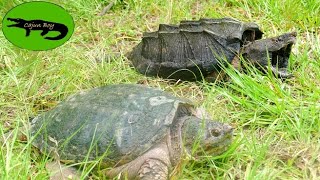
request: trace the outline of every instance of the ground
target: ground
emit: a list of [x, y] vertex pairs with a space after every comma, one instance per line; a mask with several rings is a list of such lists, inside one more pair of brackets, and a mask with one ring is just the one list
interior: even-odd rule
[[[62, 46], [49, 51], [28, 51], [14, 46], [0, 34], [0, 135], [11, 132], [15, 135], [19, 127], [27, 126], [29, 119], [52, 108], [59, 102], [68, 96], [79, 91], [105, 85], [121, 83], [138, 83], [160, 88], [173, 94], [193, 100], [197, 105], [204, 108], [217, 120], [230, 123], [235, 128], [234, 141], [229, 150], [217, 158], [208, 155], [198, 159], [183, 162], [172, 174], [172, 179], [316, 179], [320, 177], [320, 38], [320, 1], [316, 0], [303, 1], [299, 0], [234, 0], [200, 1], [190, 0], [181, 2], [170, 0], [159, 1], [117, 0], [111, 9], [103, 16], [97, 15], [110, 1], [94, 0], [71, 0], [67, 1], [53, 0], [68, 10], [75, 20], [75, 32], [69, 41]], [[295, 31], [299, 34], [290, 59], [289, 70], [294, 74], [293, 78], [283, 81], [275, 78], [270, 75], [264, 76], [254, 70], [245, 74], [229, 69], [225, 71], [231, 78], [231, 82], [217, 84], [205, 82], [170, 82], [164, 79], [145, 77], [134, 70], [124, 55], [139, 43], [143, 32], [156, 30], [160, 23], [177, 23], [182, 20], [196, 20], [200, 18], [218, 18], [220, 17], [232, 17], [242, 21], [258, 23], [264, 33], [264, 37], [271, 37], [287, 32]], [[48, 177], [45, 168], [45, 162], [51, 161], [33, 148], [30, 139], [25, 142], [13, 135], [13, 138], [2, 143], [0, 150], [0, 179], [42, 179]], [[22, 3], [22, 0], [5, 0], [0, 2], [0, 14], [1, 20], [7, 11], [16, 5]], [[89, 174], [90, 178], [99, 178], [90, 172], [92, 166], [84, 166], [83, 177]]]

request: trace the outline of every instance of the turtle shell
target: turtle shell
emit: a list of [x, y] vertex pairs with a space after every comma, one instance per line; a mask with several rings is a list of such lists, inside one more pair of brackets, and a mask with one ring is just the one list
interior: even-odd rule
[[139, 85], [125, 84], [120, 85], [111, 85], [93, 89], [87, 92], [82, 92], [70, 97], [65, 101], [59, 104], [53, 109], [33, 119], [31, 132], [34, 137], [33, 144], [45, 153], [57, 152], [61, 161], [69, 161], [82, 162], [86, 157], [90, 160], [102, 158], [104, 163], [111, 165], [115, 164], [120, 165], [130, 161], [141, 155], [154, 145], [161, 141], [166, 136], [171, 125], [177, 119], [177, 113], [181, 114], [179, 108], [184, 107], [184, 113], [190, 113], [185, 111], [186, 107], [191, 107], [191, 104], [186, 100], [178, 98], [160, 90]]
[[158, 76], [171, 79], [194, 80], [199, 80], [214, 72], [220, 71], [219, 63], [223, 63], [227, 62], [231, 63], [235, 56], [239, 55], [240, 49], [245, 42], [261, 39], [263, 33], [259, 29], [258, 25], [254, 23], [245, 23], [229, 18], [224, 18], [220, 19], [201, 19], [198, 21], [181, 21], [179, 26], [160, 24], [159, 31], [144, 33], [142, 40], [133, 50], [128, 56], [128, 59], [132, 61], [133, 66], [141, 73], [150, 76]]

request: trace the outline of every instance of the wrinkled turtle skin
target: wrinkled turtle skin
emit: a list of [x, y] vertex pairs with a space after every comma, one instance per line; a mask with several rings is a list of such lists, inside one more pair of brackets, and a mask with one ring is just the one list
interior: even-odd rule
[[[158, 31], [144, 33], [142, 40], [128, 55], [128, 59], [131, 60], [133, 65], [139, 73], [149, 76], [158, 76], [163, 78], [187, 80], [189, 81], [202, 80], [207, 77], [216, 76], [214, 75], [221, 71], [221, 66], [227, 63], [234, 64], [238, 64], [239, 58], [241, 54], [243, 46], [251, 42], [261, 39], [263, 34], [256, 23], [246, 23], [230, 18], [224, 18], [220, 19], [201, 19], [198, 21], [181, 21], [179, 26], [160, 24]], [[261, 55], [265, 55], [268, 49], [260, 49], [261, 53], [250, 56], [255, 60], [262, 59], [264, 64], [269, 60]], [[292, 45], [292, 42], [283, 41], [283, 46]], [[272, 46], [272, 44], [264, 44], [264, 47]], [[282, 51], [282, 48], [273, 51]], [[285, 51], [289, 55], [291, 51]], [[261, 41], [265, 43], [272, 43], [265, 41]], [[251, 48], [251, 45], [245, 48]]]
[[[168, 178], [169, 170], [178, 163], [184, 151], [183, 145], [188, 152], [196, 140], [200, 140], [201, 147], [212, 155], [221, 153], [226, 150], [231, 141], [232, 129], [229, 125], [209, 120], [198, 115], [196, 110], [188, 100], [182, 99], [160, 90], [139, 85], [124, 84], [120, 85], [111, 85], [94, 89], [74, 95], [59, 104], [53, 109], [39, 116], [32, 120], [31, 132], [34, 137], [33, 144], [43, 152], [59, 158], [62, 162], [83, 162], [88, 156], [88, 160], [94, 160], [101, 157], [103, 166], [114, 167], [104, 172], [109, 178], [116, 177], [120, 172], [129, 178], [152, 179], [158, 177]], [[206, 131], [202, 130], [204, 126]]]

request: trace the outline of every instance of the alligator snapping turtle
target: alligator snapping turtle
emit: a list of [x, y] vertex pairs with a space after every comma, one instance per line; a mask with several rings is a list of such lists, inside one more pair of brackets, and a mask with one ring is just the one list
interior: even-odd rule
[[31, 133], [34, 137], [33, 144], [45, 153], [55, 153], [63, 161], [83, 162], [86, 158], [93, 160], [102, 157], [102, 164], [106, 166], [114, 166], [111, 170], [102, 171], [109, 177], [115, 177], [120, 173], [124, 174], [130, 179], [167, 179], [170, 169], [176, 165], [185, 153], [191, 153], [191, 149], [194, 142], [199, 142], [202, 148], [212, 155], [219, 154], [226, 150], [231, 141], [232, 135], [232, 129], [229, 125], [200, 117], [193, 105], [187, 100], [175, 97], [163, 91], [139, 85], [124, 84], [120, 85], [111, 85], [94, 89], [90, 91], [73, 95], [53, 109], [39, 116], [32, 120]]
[[[263, 70], [271, 58], [271, 67], [275, 74], [285, 78], [291, 76], [286, 70], [292, 45], [295, 41], [296, 33], [291, 33], [285, 34], [277, 37], [261, 40], [256, 44], [256, 40], [261, 39], [263, 34], [256, 23], [245, 23], [229, 18], [223, 18], [221, 19], [201, 19], [198, 21], [181, 21], [179, 26], [160, 24], [157, 32], [145, 32], [141, 41], [128, 55], [128, 59], [131, 60], [133, 65], [139, 72], [148, 76], [159, 76], [165, 78], [186, 80], [190, 81], [201, 80], [205, 77], [209, 77], [214, 76], [221, 71], [221, 65], [228, 63], [234, 64], [238, 64], [239, 57], [244, 51], [246, 54], [245, 58], [259, 67], [263, 66]], [[277, 68], [281, 67], [280, 72]], [[267, 58], [269, 53], [270, 58]]]

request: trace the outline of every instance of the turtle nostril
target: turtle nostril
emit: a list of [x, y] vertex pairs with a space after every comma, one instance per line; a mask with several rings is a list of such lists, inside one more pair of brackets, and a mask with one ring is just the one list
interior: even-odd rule
[[221, 132], [220, 131], [216, 129], [212, 129], [210, 132], [212, 136], [216, 137], [220, 136]]

